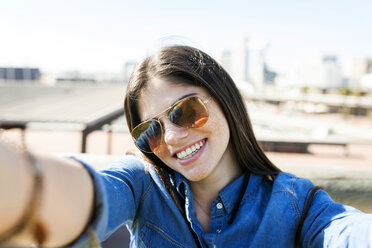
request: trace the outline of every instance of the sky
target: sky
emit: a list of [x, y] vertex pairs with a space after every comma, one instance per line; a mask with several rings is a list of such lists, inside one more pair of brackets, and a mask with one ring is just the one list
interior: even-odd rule
[[354, 57], [372, 57], [372, 0], [263, 0], [259, 1], [245, 0], [240, 1], [202, 0], [135, 0], [129, 1], [108, 0], [104, 1], [90, 0], [12, 0], [2, 2], [0, 9], [0, 66], [21, 67], [39, 67], [42, 72], [53, 73], [78, 70], [82, 72], [120, 73], [126, 61], [137, 61], [158, 47], [168, 44], [184, 44], [194, 46], [208, 53], [218, 60], [221, 56], [222, 51], [232, 49], [236, 42], [244, 38], [264, 40], [268, 42], [265, 57], [269, 69], [281, 73], [287, 72], [293, 58], [301, 54], [320, 54], [337, 56], [341, 65]]

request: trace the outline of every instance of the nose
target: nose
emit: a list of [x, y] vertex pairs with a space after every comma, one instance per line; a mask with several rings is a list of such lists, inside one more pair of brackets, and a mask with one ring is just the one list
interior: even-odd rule
[[176, 145], [183, 141], [181, 140], [185, 138], [188, 136], [188, 129], [176, 126], [176, 125], [172, 123], [166, 118], [163, 119], [162, 123], [164, 130], [164, 140], [167, 145]]

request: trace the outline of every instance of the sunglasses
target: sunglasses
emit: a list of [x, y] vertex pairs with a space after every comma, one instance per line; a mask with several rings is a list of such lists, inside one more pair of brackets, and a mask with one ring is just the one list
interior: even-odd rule
[[146, 153], [152, 153], [158, 150], [163, 138], [163, 129], [159, 120], [162, 116], [166, 115], [170, 122], [179, 127], [184, 128], [198, 128], [204, 126], [208, 120], [209, 116], [208, 110], [205, 104], [212, 98], [210, 96], [206, 101], [197, 96], [188, 96], [176, 102], [168, 108], [153, 118], [145, 121], [136, 126], [132, 131], [131, 134], [137, 147], [142, 151]]

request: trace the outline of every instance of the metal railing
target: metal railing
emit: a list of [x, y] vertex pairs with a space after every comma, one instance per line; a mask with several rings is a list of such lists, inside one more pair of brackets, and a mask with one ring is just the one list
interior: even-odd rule
[[[124, 115], [122, 108], [117, 109], [102, 115], [95, 119], [86, 123], [74, 123], [81, 127], [79, 131], [82, 133], [81, 148], [81, 153], [86, 153], [88, 147], [86, 147], [88, 135], [94, 131], [102, 129], [106, 125], [111, 124], [115, 120]], [[5, 130], [12, 129], [16, 128], [21, 130], [22, 136], [22, 143], [25, 144], [25, 132], [30, 124], [38, 121], [32, 120], [34, 121], [26, 120], [0, 120], [0, 128]], [[111, 141], [111, 129], [108, 129], [108, 137]], [[110, 153], [111, 147], [111, 142], [108, 142], [108, 153]], [[48, 122], [55, 124], [61, 123], [59, 124], [65, 124], [62, 122]], [[49, 123], [44, 121], [40, 121], [43, 123]]]

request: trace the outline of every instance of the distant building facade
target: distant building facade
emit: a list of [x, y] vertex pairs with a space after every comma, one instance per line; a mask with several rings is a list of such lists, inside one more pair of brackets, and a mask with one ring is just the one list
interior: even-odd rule
[[287, 86], [295, 87], [299, 87], [318, 88], [323, 89], [338, 88], [343, 86], [342, 74], [340, 66], [338, 65], [337, 56], [308, 55], [297, 57], [291, 67], [287, 80]]
[[352, 77], [359, 78], [365, 74], [371, 74], [372, 72], [372, 58], [355, 58], [352, 63], [351, 74]]
[[56, 81], [57, 83], [64, 82], [78, 82], [91, 83], [95, 83], [96, 81], [94, 75], [90, 74], [84, 74], [76, 70], [74, 71], [68, 71], [61, 73], [56, 77]]
[[40, 80], [41, 74], [39, 68], [22, 68], [4, 67], [0, 67], [0, 80], [22, 81], [36, 81]]
[[354, 58], [349, 65], [349, 76], [348, 74], [349, 79], [349, 83], [351, 88], [358, 88], [364, 90], [370, 90], [372, 87], [372, 79], [371, 81], [372, 73], [372, 58], [368, 58], [364, 57], [366, 58]]
[[265, 53], [267, 46], [267, 42], [263, 41], [245, 38], [241, 38], [235, 44], [235, 45], [231, 51], [223, 51], [221, 58], [221, 63], [224, 68], [229, 72], [233, 79], [237, 82], [243, 82], [250, 83], [255, 89], [259, 91], [263, 89], [264, 84], [268, 82], [272, 83], [274, 78], [276, 74], [268, 70], [265, 65]]
[[231, 72], [231, 52], [230, 50], [226, 50], [221, 53], [220, 63], [226, 71]]

